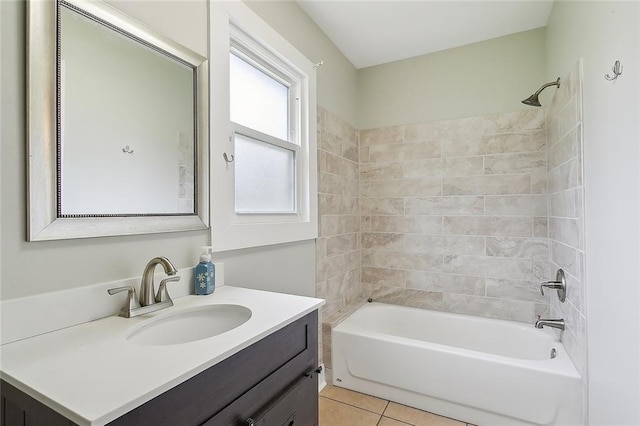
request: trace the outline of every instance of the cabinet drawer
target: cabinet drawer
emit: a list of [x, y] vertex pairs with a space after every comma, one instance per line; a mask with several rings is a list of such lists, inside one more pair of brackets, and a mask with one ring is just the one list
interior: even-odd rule
[[313, 376], [309, 375], [303, 378], [287, 392], [259, 418], [255, 422], [255, 426], [316, 426], [318, 423], [318, 401], [317, 388], [318, 390], [317, 377], [314, 381]]
[[204, 426], [245, 426], [249, 418], [253, 419], [256, 425], [269, 426], [287, 425], [292, 422], [299, 425], [310, 426], [317, 424], [318, 402], [317, 398], [318, 380], [314, 367], [309, 365], [303, 357], [298, 356], [261, 382], [208, 421]]

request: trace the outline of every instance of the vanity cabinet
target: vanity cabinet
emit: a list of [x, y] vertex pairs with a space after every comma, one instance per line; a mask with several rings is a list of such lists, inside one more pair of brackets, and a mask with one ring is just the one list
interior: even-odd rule
[[[317, 310], [266, 337], [208, 369], [116, 419], [108, 424], [114, 426], [171, 425], [241, 426], [248, 425], [273, 426], [318, 425], [317, 330]], [[4, 382], [2, 386], [2, 425], [10, 426], [57, 425], [74, 425], [70, 421]], [[39, 410], [44, 410], [53, 420], [18, 421], [17, 418], [28, 418], [36, 403]], [[30, 405], [24, 402], [24, 397], [31, 401]]]

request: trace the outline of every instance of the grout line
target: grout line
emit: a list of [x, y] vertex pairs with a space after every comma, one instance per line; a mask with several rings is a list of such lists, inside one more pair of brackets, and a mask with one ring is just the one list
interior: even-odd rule
[[[323, 396], [319, 395], [320, 398], [324, 398], [341, 404], [355, 408], [377, 415], [382, 416], [382, 414], [380, 413], [375, 412], [359, 406], [355, 405], [336, 399], [325, 396]], [[388, 400], [387, 403], [388, 405]]]

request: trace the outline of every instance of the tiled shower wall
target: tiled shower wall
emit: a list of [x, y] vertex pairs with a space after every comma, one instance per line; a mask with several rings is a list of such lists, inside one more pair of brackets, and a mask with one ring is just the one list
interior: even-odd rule
[[365, 295], [380, 301], [483, 316], [530, 322], [539, 314], [544, 315], [548, 312], [549, 296], [540, 296], [539, 283], [550, 278], [547, 215], [547, 154], [544, 111], [539, 109], [443, 121], [360, 131], [360, 194], [362, 265], [362, 282]]
[[355, 128], [326, 110], [318, 107], [318, 175], [319, 237], [316, 242], [316, 296], [327, 300], [322, 311], [322, 317], [327, 318], [345, 306], [362, 298], [360, 280], [360, 253], [359, 240], [360, 236], [359, 191], [358, 180], [359, 172], [358, 133]]
[[583, 398], [586, 402], [587, 367], [586, 304], [585, 268], [583, 163], [582, 150], [582, 80], [581, 64], [578, 64], [567, 77], [561, 80], [561, 85], [547, 111], [547, 117], [549, 208], [549, 236], [551, 252], [550, 260], [552, 273], [560, 267], [564, 270], [567, 283], [567, 297], [565, 303], [560, 303], [555, 294], [551, 300], [552, 314], [553, 318], [564, 318], [567, 325], [562, 337], [564, 345], [582, 377], [584, 386]]

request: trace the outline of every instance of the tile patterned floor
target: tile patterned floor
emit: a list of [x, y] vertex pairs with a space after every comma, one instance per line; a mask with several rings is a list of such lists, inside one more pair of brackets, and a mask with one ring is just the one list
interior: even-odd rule
[[332, 386], [326, 386], [321, 392], [319, 398], [320, 426], [455, 426], [471, 426], [463, 422], [430, 413], [364, 394]]

